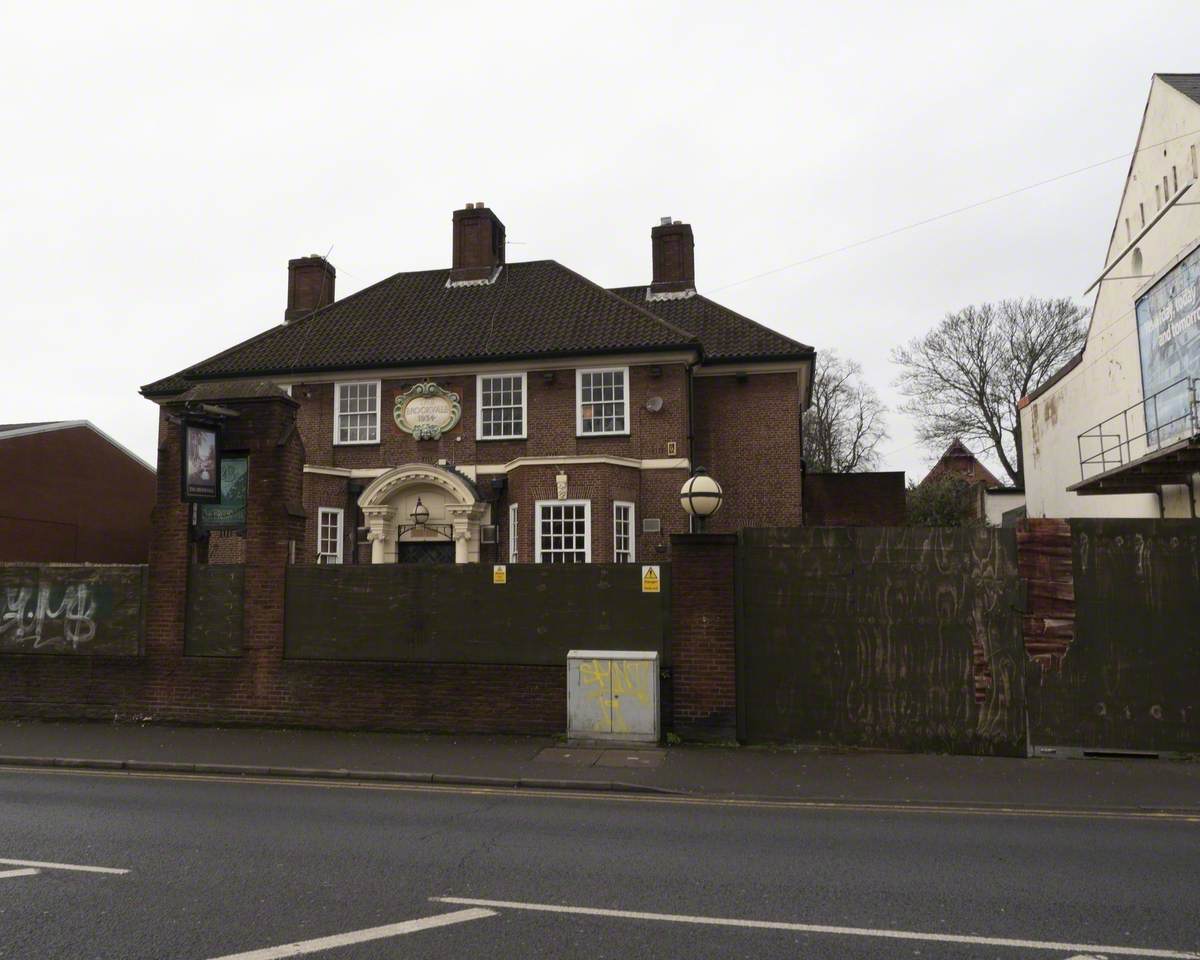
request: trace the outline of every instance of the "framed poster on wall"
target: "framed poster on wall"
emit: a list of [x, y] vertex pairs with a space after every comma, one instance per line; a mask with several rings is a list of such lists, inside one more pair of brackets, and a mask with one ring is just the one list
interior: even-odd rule
[[184, 420], [182, 427], [181, 497], [184, 502], [207, 503], [216, 503], [220, 501], [220, 481], [221, 477], [219, 439], [219, 429], [214, 423]]

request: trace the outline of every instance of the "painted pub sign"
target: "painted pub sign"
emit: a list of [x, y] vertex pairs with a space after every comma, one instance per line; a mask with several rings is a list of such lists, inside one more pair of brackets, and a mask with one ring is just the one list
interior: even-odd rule
[[1185, 257], [1136, 302], [1136, 311], [1148, 446], [1159, 446], [1171, 439], [1193, 432], [1190, 379], [1200, 377], [1200, 245]]
[[210, 423], [191, 421], [185, 421], [182, 426], [183, 439], [182, 448], [182, 500], [186, 502], [213, 503], [220, 501], [220, 456], [218, 427]]
[[245, 456], [221, 458], [220, 471], [220, 500], [216, 503], [200, 504], [197, 525], [200, 530], [235, 530], [244, 528], [246, 521], [246, 499], [248, 475], [248, 462]]
[[458, 394], [448, 391], [432, 382], [416, 384], [396, 399], [394, 409], [394, 418], [398, 428], [419, 440], [429, 439], [438, 440], [442, 434], [457, 425], [461, 417], [462, 408]]

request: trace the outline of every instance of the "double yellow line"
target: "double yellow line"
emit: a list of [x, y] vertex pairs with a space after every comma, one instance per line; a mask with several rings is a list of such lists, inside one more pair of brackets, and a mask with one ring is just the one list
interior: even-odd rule
[[736, 808], [762, 810], [894, 814], [978, 816], [1200, 824], [1200, 811], [1084, 808], [967, 804], [940, 802], [856, 801], [805, 799], [763, 799], [630, 793], [599, 791], [375, 781], [269, 776], [4, 766], [0, 772], [12, 774], [45, 774], [185, 782], [205, 782], [412, 793], [440, 793], [453, 795], [568, 800], [615, 803]]

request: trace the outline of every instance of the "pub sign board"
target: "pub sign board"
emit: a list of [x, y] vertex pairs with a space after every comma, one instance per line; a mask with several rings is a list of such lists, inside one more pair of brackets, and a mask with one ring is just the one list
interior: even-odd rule
[[1182, 434], [1191, 432], [1190, 385], [1180, 380], [1200, 377], [1200, 245], [1186, 256], [1136, 302], [1136, 312], [1147, 436], [1147, 442], [1154, 447]]
[[244, 456], [224, 456], [220, 462], [220, 498], [218, 503], [202, 503], [199, 509], [197, 525], [200, 530], [242, 530], [246, 523], [246, 499], [248, 476], [248, 459]]
[[182, 498], [183, 502], [206, 503], [216, 503], [220, 501], [221, 462], [218, 426], [210, 422], [191, 420], [184, 420], [182, 426], [182, 459], [181, 468]]

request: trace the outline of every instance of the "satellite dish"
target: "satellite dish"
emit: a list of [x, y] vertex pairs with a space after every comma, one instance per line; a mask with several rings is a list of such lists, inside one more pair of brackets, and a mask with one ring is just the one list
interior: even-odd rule
[[647, 399], [645, 406], [648, 411], [653, 412], [657, 412], [661, 410], [663, 406], [663, 399], [659, 396], [654, 396]]

